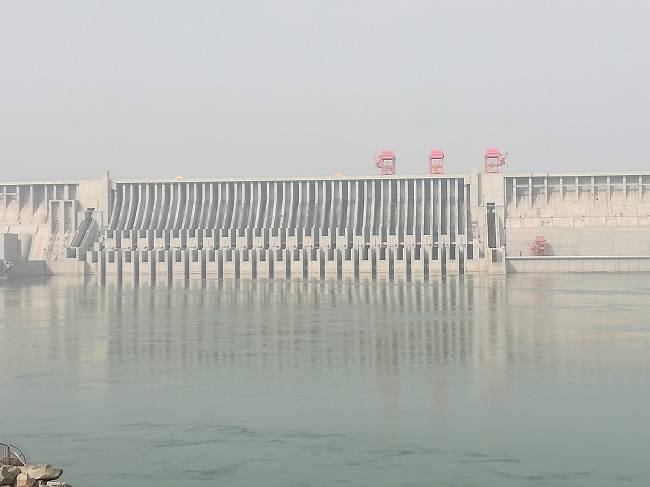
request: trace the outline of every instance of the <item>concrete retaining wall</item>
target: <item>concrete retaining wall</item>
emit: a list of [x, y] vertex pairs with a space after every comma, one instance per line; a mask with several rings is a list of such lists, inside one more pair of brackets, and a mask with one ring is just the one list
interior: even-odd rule
[[587, 256], [566, 256], [562, 257], [517, 257], [507, 258], [506, 262], [507, 272], [512, 273], [563, 273], [586, 272], [650, 272], [650, 256], [607, 257]]

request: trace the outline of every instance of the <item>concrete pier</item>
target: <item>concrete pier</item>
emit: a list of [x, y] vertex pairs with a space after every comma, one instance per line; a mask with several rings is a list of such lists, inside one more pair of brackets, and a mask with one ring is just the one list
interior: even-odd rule
[[[304, 178], [256, 180], [112, 180], [106, 172], [97, 180], [0, 183], [0, 258], [8, 276], [44, 273], [136, 276], [139, 280], [246, 277], [267, 278], [314, 278], [423, 276], [477, 274], [502, 274], [508, 272], [632, 272], [649, 270], [646, 258], [650, 258], [650, 172], [571, 174], [480, 174], [474, 166], [468, 174], [447, 175]], [[539, 235], [547, 242], [543, 256], [531, 255], [531, 245]]]

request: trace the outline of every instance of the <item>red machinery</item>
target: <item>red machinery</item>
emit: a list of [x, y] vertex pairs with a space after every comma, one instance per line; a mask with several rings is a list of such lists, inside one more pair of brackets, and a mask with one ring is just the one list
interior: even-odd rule
[[429, 157], [429, 170], [430, 174], [443, 174], [444, 158], [444, 154], [442, 149], [431, 149]]
[[395, 175], [395, 166], [396, 160], [395, 155], [393, 150], [382, 150], [380, 156], [378, 157], [375, 156], [375, 164], [379, 171], [380, 175]]
[[546, 256], [546, 241], [544, 236], [538, 235], [535, 240], [534, 244], [530, 244], [531, 254], [534, 256]]
[[506, 158], [508, 154], [507, 153], [503, 154], [500, 153], [498, 148], [487, 148], [485, 154], [485, 173], [501, 173], [501, 168], [505, 163]]

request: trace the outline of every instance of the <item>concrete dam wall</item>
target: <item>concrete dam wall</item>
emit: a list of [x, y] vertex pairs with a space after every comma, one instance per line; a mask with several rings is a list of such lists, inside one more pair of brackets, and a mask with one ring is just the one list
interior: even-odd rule
[[[645, 258], [650, 255], [650, 175], [646, 173], [619, 173], [615, 174], [594, 173], [590, 174], [576, 174], [504, 175], [504, 186], [506, 257], [508, 272], [607, 271], [649, 270]], [[546, 240], [546, 256], [541, 258], [531, 256], [530, 246], [532, 235], [543, 235]]]
[[[303, 178], [251, 180], [112, 180], [106, 172], [97, 180], [0, 183], [0, 257], [7, 275], [52, 274], [87, 274], [129, 276], [145, 279], [204, 277], [382, 277], [574, 271], [650, 271], [650, 173], [592, 174], [479, 174], [474, 166], [469, 174], [451, 175]], [[546, 240], [543, 255], [531, 250], [531, 245], [541, 235]]]

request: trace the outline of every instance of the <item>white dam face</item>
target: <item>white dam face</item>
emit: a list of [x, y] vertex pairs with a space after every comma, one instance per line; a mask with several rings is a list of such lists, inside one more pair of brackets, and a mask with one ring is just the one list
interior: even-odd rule
[[[479, 174], [474, 168], [469, 175], [404, 177], [275, 179], [271, 180], [205, 180], [111, 181], [105, 172], [98, 181], [24, 182], [0, 185], [0, 230], [5, 234], [0, 249], [0, 260], [12, 264], [13, 275], [41, 273], [160, 276], [340, 277], [344, 275], [380, 277], [446, 275], [477, 273], [646, 270], [650, 253], [650, 174], [524, 174]], [[543, 251], [531, 251], [535, 241], [543, 238]]]

